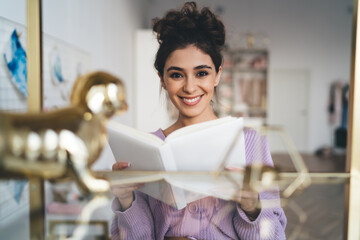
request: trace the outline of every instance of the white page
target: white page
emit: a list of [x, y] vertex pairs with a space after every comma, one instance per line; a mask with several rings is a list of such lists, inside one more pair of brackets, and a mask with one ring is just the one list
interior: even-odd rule
[[114, 122], [109, 122], [107, 129], [109, 141], [109, 144], [114, 155], [116, 161], [122, 161], [131, 163], [131, 167], [123, 170], [166, 170], [162, 162], [159, 150], [159, 148], [164, 142], [156, 136], [150, 133], [146, 133], [118, 123]]
[[210, 127], [226, 123], [227, 122], [233, 121], [237, 119], [237, 118], [229, 116], [227, 117], [220, 118], [213, 120], [207, 121], [183, 127], [175, 131], [168, 135], [165, 141], [168, 141], [172, 139], [172, 138], [176, 138], [182, 136], [198, 131], [202, 131]]
[[[110, 147], [117, 161], [131, 162], [131, 166], [121, 171], [139, 170], [150, 171], [172, 171], [176, 170], [176, 166], [172, 159], [172, 155], [169, 147], [164, 145], [164, 141], [152, 134], [141, 131], [121, 124], [116, 122], [110, 122], [107, 127]], [[182, 189], [173, 186], [164, 181], [161, 175], [147, 175], [146, 174], [138, 176], [127, 176], [127, 180], [121, 177], [118, 177], [118, 181], [112, 180], [113, 184], [121, 184], [135, 182], [147, 182], [144, 187], [140, 188], [139, 191], [143, 192], [154, 198], [161, 200], [169, 205], [179, 209], [185, 207], [187, 202]], [[161, 159], [165, 159], [168, 160], [164, 163]]]
[[224, 159], [235, 138], [238, 137], [232, 151], [227, 160], [227, 165], [242, 167], [245, 167], [245, 151], [243, 129], [243, 118], [234, 118], [211, 127], [202, 128], [202, 129], [190, 132], [183, 135], [173, 135], [173, 137], [166, 140], [166, 144], [170, 144], [176, 163], [178, 171], [217, 171], [219, 165]]

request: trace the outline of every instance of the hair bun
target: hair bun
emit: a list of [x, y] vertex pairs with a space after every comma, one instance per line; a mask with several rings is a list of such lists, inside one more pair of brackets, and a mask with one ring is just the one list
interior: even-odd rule
[[169, 10], [163, 18], [159, 19], [157, 18], [153, 20], [153, 30], [157, 35], [157, 39], [160, 44], [168, 39], [172, 39], [181, 36], [185, 38], [189, 35], [201, 35], [206, 38], [210, 41], [215, 45], [220, 48], [224, 45], [225, 41], [225, 28], [222, 22], [206, 7], [203, 8], [199, 11], [195, 2], [188, 2], [179, 10]]

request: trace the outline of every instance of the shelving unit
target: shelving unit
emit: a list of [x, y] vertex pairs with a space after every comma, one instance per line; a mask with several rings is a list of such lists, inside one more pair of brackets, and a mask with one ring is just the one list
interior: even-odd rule
[[265, 49], [257, 49], [247, 48], [243, 49], [229, 50], [224, 53], [224, 59], [222, 80], [219, 86], [219, 97], [220, 103], [218, 106], [217, 110], [220, 116], [229, 114], [240, 117], [255, 117], [265, 120], [267, 113], [267, 93], [268, 59], [268, 51]]

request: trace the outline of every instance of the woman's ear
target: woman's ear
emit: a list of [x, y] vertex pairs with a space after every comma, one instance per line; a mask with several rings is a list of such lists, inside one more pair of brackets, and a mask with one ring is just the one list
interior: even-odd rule
[[222, 71], [222, 66], [220, 66], [219, 69], [219, 71], [217, 72], [214, 85], [215, 87], [218, 86], [219, 82], [220, 84], [220, 79]]
[[166, 87], [163, 77], [162, 77], [160, 72], [158, 72], [158, 76], [159, 76], [161, 82], [161, 86], [166, 90]]

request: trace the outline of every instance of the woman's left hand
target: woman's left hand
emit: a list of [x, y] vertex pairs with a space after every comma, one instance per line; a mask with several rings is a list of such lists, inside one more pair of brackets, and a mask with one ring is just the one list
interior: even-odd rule
[[258, 192], [249, 189], [245, 189], [241, 191], [240, 201], [239, 202], [241, 209], [245, 211], [246, 214], [250, 214], [251, 215], [257, 212], [258, 212], [258, 208], [259, 196]]
[[[252, 220], [256, 219], [260, 212], [259, 201], [259, 193], [253, 190], [246, 186], [243, 186], [243, 188], [239, 194], [238, 198], [233, 200], [239, 203], [240, 208], [245, 212], [248, 217]], [[225, 169], [229, 171], [242, 171], [242, 169], [234, 167], [230, 166], [232, 167], [226, 167]]]

